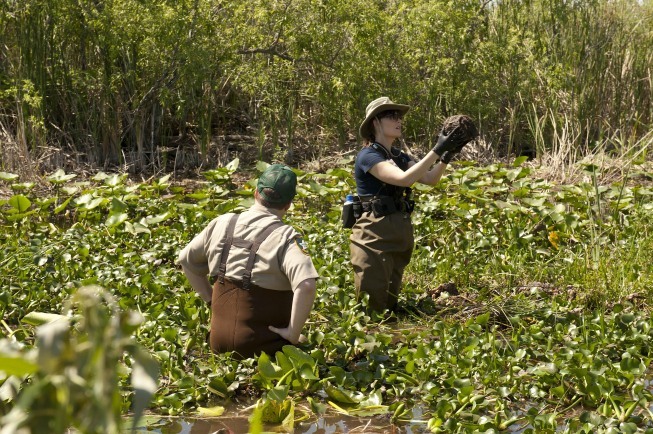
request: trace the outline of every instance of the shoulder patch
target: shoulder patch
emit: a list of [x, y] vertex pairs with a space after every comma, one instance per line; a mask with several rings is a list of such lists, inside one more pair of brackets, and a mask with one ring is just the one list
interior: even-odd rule
[[309, 255], [308, 249], [308, 245], [304, 239], [300, 236], [294, 237], [294, 241], [297, 246], [303, 254], [308, 255]]

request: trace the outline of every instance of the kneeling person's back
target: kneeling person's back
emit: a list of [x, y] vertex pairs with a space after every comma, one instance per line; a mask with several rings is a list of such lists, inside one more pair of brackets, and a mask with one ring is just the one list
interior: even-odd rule
[[284, 345], [297, 343], [301, 337], [301, 331], [310, 313], [315, 296], [317, 273], [307, 252], [300, 234], [281, 220], [289, 208], [296, 191], [296, 176], [287, 166], [271, 165], [260, 177], [255, 194], [256, 204], [241, 214], [225, 214], [215, 219], [182, 250], [179, 257], [183, 269], [191, 284], [204, 300], [210, 303], [212, 309], [210, 340], [212, 350], [216, 352], [234, 351], [239, 357], [251, 357], [263, 351], [272, 354]]

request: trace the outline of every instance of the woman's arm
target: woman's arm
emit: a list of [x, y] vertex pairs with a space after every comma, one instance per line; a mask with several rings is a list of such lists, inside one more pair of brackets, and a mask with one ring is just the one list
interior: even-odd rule
[[446, 170], [447, 164], [441, 161], [439, 161], [435, 166], [424, 174], [418, 181], [421, 183], [429, 185], [434, 185], [438, 183]]
[[[385, 183], [402, 187], [410, 187], [416, 182], [420, 180], [426, 175], [430, 167], [441, 157], [433, 151], [430, 151], [424, 158], [410, 166], [407, 171], [403, 171], [390, 161], [386, 161], [380, 162], [373, 166], [369, 171], [374, 177]], [[444, 170], [444, 168], [440, 169], [436, 167], [432, 171]], [[439, 163], [438, 166], [446, 166]]]

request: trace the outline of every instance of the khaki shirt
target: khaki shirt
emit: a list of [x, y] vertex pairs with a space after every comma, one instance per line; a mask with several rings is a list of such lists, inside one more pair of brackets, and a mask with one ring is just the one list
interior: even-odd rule
[[[301, 235], [292, 227], [284, 224], [273, 231], [261, 245], [257, 253], [252, 272], [251, 284], [265, 288], [282, 291], [295, 290], [300, 283], [307, 279], [319, 277], [317, 272], [303, 245]], [[216, 218], [182, 250], [179, 256], [180, 263], [194, 273], [213, 276], [217, 276], [228, 223], [233, 214], [229, 213]], [[239, 216], [234, 231], [234, 238], [242, 238], [251, 241], [273, 222], [281, 222], [280, 218], [273, 214], [265, 207], [260, 204], [256, 204]], [[241, 281], [248, 260], [249, 250], [232, 245], [226, 265], [226, 279]]]

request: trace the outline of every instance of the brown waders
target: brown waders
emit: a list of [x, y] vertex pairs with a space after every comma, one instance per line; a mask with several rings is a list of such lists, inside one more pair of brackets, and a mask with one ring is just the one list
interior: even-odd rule
[[409, 213], [399, 211], [382, 217], [375, 217], [372, 212], [365, 212], [355, 223], [350, 239], [351, 260], [353, 267], [357, 297], [364, 293], [369, 294], [369, 309], [379, 312], [388, 309], [392, 310], [396, 309], [398, 295], [400, 291], [403, 273], [410, 260], [414, 244], [413, 229]]
[[[223, 247], [217, 279], [213, 287], [211, 308], [212, 310], [210, 340], [211, 349], [217, 353], [233, 351], [236, 358], [249, 358], [261, 352], [272, 354], [291, 343], [267, 328], [271, 325], [280, 328], [286, 328], [290, 321], [293, 297], [293, 292], [272, 290], [252, 285], [250, 281], [256, 253], [262, 243], [272, 231], [281, 225], [281, 223], [270, 225], [253, 242], [233, 237], [234, 230], [238, 215], [234, 215], [228, 224], [226, 241]], [[225, 278], [227, 258], [232, 245], [251, 249], [242, 282], [231, 281]]]

